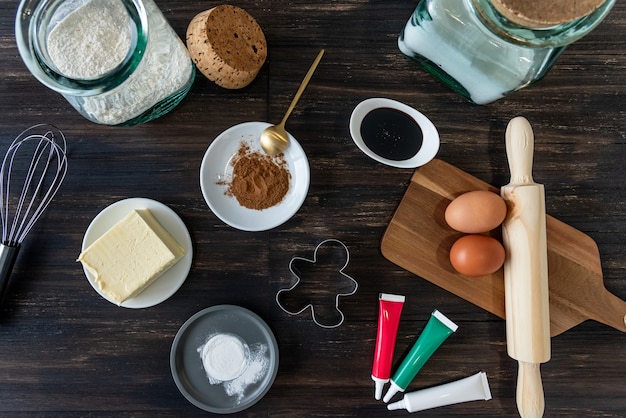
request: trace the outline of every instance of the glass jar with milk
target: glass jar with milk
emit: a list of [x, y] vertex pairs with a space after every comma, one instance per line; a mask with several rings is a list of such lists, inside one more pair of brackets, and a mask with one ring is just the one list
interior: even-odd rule
[[18, 8], [15, 27], [18, 49], [29, 71], [44, 85], [61, 94], [78, 112], [91, 121], [102, 124], [130, 126], [152, 120], [170, 111], [180, 102], [190, 89], [195, 76], [195, 68], [184, 45], [169, 24], [153, 0], [22, 0]]
[[475, 104], [487, 104], [515, 91], [531, 85], [545, 76], [567, 46], [587, 34], [601, 22], [613, 6], [616, 0], [590, 0], [579, 2], [568, 0], [421, 0], [401, 33], [397, 43], [401, 51], [456, 92]]

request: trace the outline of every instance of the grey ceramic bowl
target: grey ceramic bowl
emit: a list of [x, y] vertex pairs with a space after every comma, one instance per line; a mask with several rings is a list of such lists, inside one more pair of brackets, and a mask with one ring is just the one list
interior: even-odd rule
[[[179, 390], [187, 400], [199, 408], [212, 413], [225, 414], [238, 412], [248, 408], [256, 403], [268, 392], [274, 381], [278, 370], [279, 360], [278, 346], [275, 337], [269, 327], [258, 315], [242, 307], [231, 305], [218, 305], [201, 310], [186, 321], [175, 336], [170, 353], [170, 365], [173, 378]], [[204, 370], [198, 348], [204, 344], [209, 336], [218, 333], [228, 333], [237, 335], [250, 346], [263, 346], [268, 348], [265, 352], [268, 362], [265, 374], [254, 383], [246, 386], [243, 396], [229, 396], [223, 383], [211, 384]]]

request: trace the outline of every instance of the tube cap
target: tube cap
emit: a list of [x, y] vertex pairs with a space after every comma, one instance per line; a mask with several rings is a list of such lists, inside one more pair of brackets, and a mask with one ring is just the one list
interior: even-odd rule
[[375, 398], [376, 400], [380, 400], [382, 397], [382, 393], [385, 383], [386, 382], [380, 381], [375, 381]]
[[393, 396], [397, 393], [402, 390], [399, 386], [392, 381], [391, 380], [391, 384], [387, 392], [384, 397], [383, 401], [386, 403], [390, 401]]
[[402, 410], [406, 409], [406, 406], [404, 402], [404, 399], [398, 401], [387, 405], [387, 409], [390, 410]]

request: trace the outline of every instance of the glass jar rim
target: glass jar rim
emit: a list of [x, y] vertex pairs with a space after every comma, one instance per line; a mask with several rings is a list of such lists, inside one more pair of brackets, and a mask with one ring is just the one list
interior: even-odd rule
[[487, 27], [491, 31], [498, 36], [511, 42], [535, 48], [552, 47], [564, 47], [578, 40], [587, 34], [598, 25], [611, 10], [616, 0], [607, 0], [599, 7], [587, 15], [563, 24], [550, 27], [534, 28], [527, 28], [511, 21], [505, 16], [500, 13], [490, 0], [467, 0], [470, 7], [474, 9], [478, 17]]
[[54, 66], [46, 51], [46, 34], [42, 35], [40, 29], [54, 14], [54, 10], [65, 1], [61, 0], [22, 0], [18, 6], [15, 24], [15, 32], [18, 49], [23, 60], [30, 72], [44, 85], [59, 93], [77, 96], [89, 96], [112, 90], [128, 78], [138, 66], [144, 54], [148, 40], [148, 20], [147, 13], [141, 0], [119, 0], [124, 6], [135, 29], [128, 52], [121, 62], [112, 69], [97, 77], [86, 79], [73, 78], [63, 74]]

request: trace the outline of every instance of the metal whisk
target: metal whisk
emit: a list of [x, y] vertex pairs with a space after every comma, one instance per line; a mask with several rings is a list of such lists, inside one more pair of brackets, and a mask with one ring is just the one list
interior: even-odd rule
[[2, 240], [0, 244], [0, 304], [8, 291], [11, 272], [15, 263], [21, 244], [29, 232], [51, 202], [62, 183], [67, 171], [66, 141], [62, 132], [52, 125], [38, 124], [27, 129], [17, 136], [8, 148], [0, 169], [0, 218], [2, 230]]

